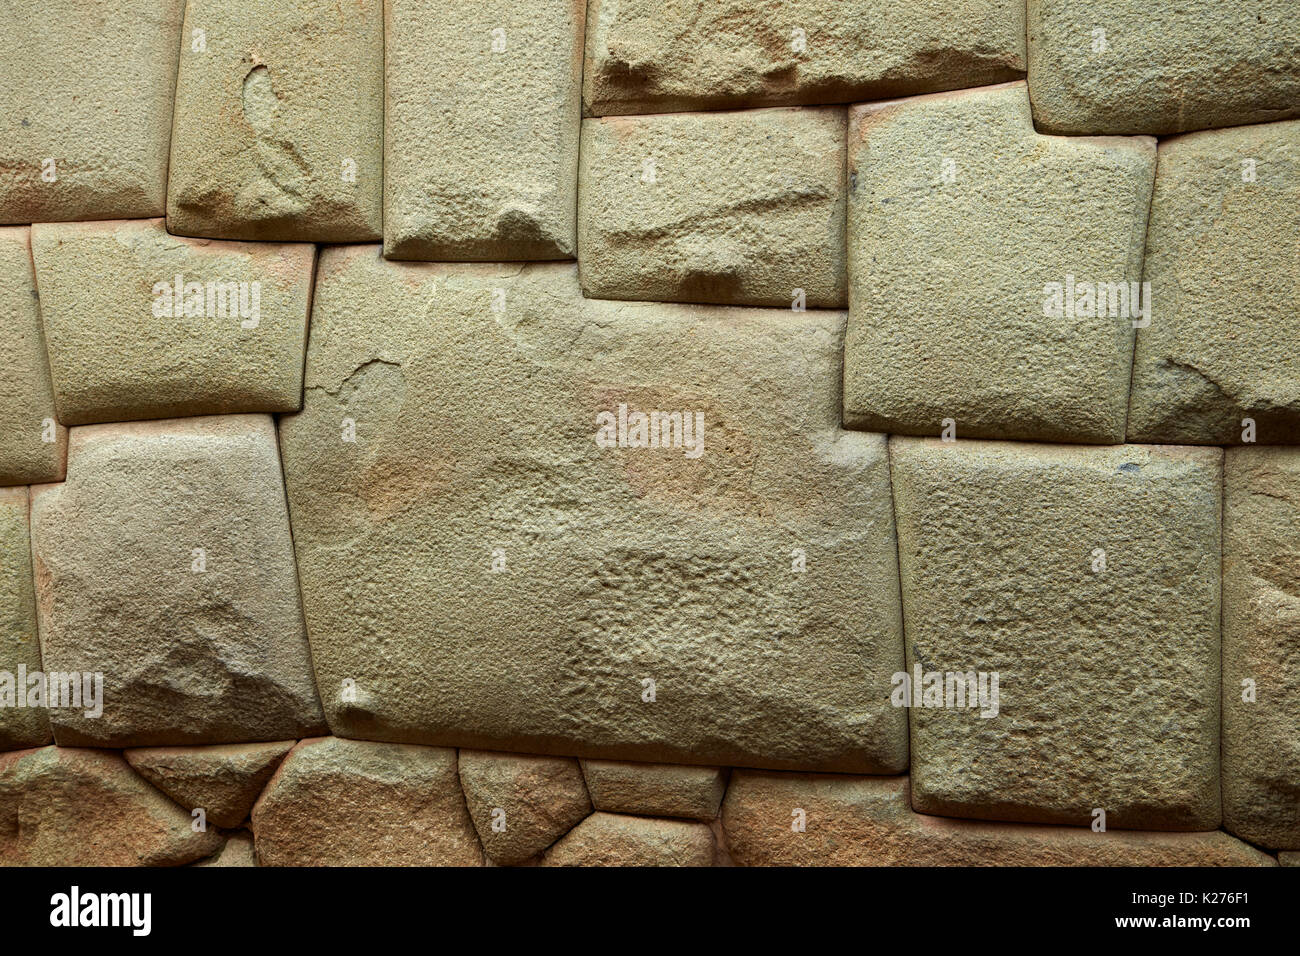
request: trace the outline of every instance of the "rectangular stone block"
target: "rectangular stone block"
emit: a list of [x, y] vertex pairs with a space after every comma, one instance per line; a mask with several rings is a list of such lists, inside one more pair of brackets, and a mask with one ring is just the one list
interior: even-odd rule
[[0, 446], [0, 485], [17, 485], [62, 480], [66, 456], [66, 429], [57, 423], [53, 391], [42, 328], [30, 246], [30, 230], [26, 227], [0, 227], [0, 353], [6, 357], [0, 368], [0, 432], [5, 440]]
[[59, 421], [69, 425], [218, 413], [291, 411], [300, 407], [303, 362], [315, 250], [311, 244], [242, 243], [187, 239], [168, 235], [161, 220], [42, 224], [32, 228], [32, 246]]
[[1223, 808], [1225, 829], [1251, 842], [1271, 849], [1300, 850], [1300, 667], [1300, 561], [1300, 448], [1236, 448], [1226, 451], [1225, 468], [1223, 610]]
[[341, 242], [378, 240], [382, 234], [383, 106], [383, 0], [358, 0], [345, 4], [324, 0], [193, 0], [186, 7], [184, 37], [204, 34], [200, 48], [187, 40], [180, 56], [168, 186], [167, 227], [174, 234], [228, 239]]
[[1168, 134], [1205, 128], [1258, 123], [1300, 115], [1300, 7], [1291, 0], [1256, 0], [1248, 5], [1198, 0], [1172, 5], [1160, 0], [1027, 0], [1029, 82], [1036, 126], [1044, 132], [1067, 134]]
[[0, 147], [0, 223], [151, 217], [163, 215], [167, 176], [167, 159], [184, 0], [109, 0], [91, 5], [78, 0], [44, 0], [40, 3], [6, 5], [6, 23], [0, 33], [0, 76], [4, 76], [4, 115]]
[[471, 4], [453, 4], [440, 0], [385, 0], [384, 252], [389, 258], [444, 260], [538, 260], [572, 258], [575, 254], [575, 215], [585, 0], [484, 0]]
[[661, 0], [589, 0], [584, 97], [585, 115], [599, 115], [843, 102], [874, 99], [985, 85], [1014, 79], [1025, 71], [1024, 4], [1015, 0], [903, 0], [856, 4], [833, 0], [714, 0], [708, 3], [665, 2]]
[[828, 107], [604, 118], [583, 121], [578, 220], [579, 264], [583, 293], [595, 298], [775, 306], [842, 307], [847, 303], [844, 245], [845, 192], [844, 153], [846, 115], [842, 108]]
[[1101, 448], [994, 442], [893, 438], [890, 444], [909, 675], [895, 687], [895, 702], [910, 704], [912, 805], [918, 812], [998, 820], [1090, 826], [1103, 810], [1107, 828], [1204, 831], [1219, 826], [1220, 524], [1222, 450], [1215, 448], [1125, 445]]
[[[736, 769], [724, 803], [722, 821], [735, 863], [748, 866], [1145, 866], [1276, 866], [1273, 858], [1222, 832], [1186, 833], [1094, 831], [1090, 828], [975, 822], [914, 813], [908, 803], [908, 779], [776, 773]], [[802, 815], [803, 831], [795, 831], [796, 812]]]
[[86, 426], [71, 431], [67, 481], [33, 489], [32, 534], [42, 658], [47, 670], [81, 677], [80, 706], [69, 706], [70, 688], [49, 712], [56, 743], [65, 746], [126, 747], [275, 741], [312, 735], [324, 730], [302, 615], [274, 424], [267, 415], [242, 415]]
[[395, 263], [366, 246], [324, 250], [319, 268], [303, 411], [279, 421], [306, 615], [327, 715], [335, 734], [393, 741], [627, 760], [896, 772], [906, 767], [905, 714], [888, 705], [889, 679], [902, 663], [894, 541], [885, 438], [838, 429], [838, 370], [843, 313], [705, 308], [583, 299], [573, 264], [457, 266]]
[[31, 560], [29, 528], [29, 493], [26, 487], [0, 488], [0, 751], [17, 750], [43, 746], [53, 741], [46, 712], [35, 698], [31, 701], [39, 706], [28, 706], [29, 677], [42, 674]]
[[1150, 283], [1155, 310], [1150, 324], [1137, 332], [1128, 434], [1133, 441], [1221, 444], [1300, 442], [1300, 172], [1300, 124], [1300, 120], [1186, 134], [1161, 141], [1146, 248], [1144, 280]]
[[844, 415], [846, 426], [893, 433], [971, 437], [1115, 444], [1124, 438], [1133, 345], [1143, 245], [1156, 153], [1153, 139], [1043, 137], [1034, 130], [1024, 83], [856, 106], [849, 117], [848, 264], [851, 308], [845, 350]]

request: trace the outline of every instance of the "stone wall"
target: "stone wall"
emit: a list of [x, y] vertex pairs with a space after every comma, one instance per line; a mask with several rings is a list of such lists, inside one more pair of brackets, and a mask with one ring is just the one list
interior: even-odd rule
[[138, 865], [1277, 865], [1300, 856], [1300, 577], [1300, 9], [1293, 0], [1169, 5], [1152, 0], [350, 0], [50, 0], [7, 10], [0, 26], [0, 486], [0, 863]]

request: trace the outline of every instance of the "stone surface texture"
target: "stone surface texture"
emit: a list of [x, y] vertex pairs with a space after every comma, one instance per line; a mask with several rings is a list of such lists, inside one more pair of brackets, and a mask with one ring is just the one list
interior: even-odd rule
[[382, 237], [383, 103], [383, 0], [239, 0], [188, 0], [184, 36], [205, 31], [204, 49], [183, 48], [177, 80], [167, 208], [168, 229], [179, 235], [254, 240], [349, 242], [375, 240]]
[[[320, 265], [303, 412], [280, 420], [281, 442], [305, 606], [323, 702], [333, 733], [375, 739], [619, 759], [896, 773], [906, 769], [905, 714], [888, 705], [889, 678], [902, 664], [895, 549], [884, 438], [837, 428], [841, 313], [753, 311], [584, 300], [571, 265], [439, 266], [387, 262], [370, 246], [326, 250]], [[616, 417], [620, 408], [678, 412], [704, 424], [702, 447], [599, 447], [598, 415]]]
[[661, 0], [589, 0], [583, 97], [586, 116], [858, 101], [985, 85], [1015, 79], [1025, 71], [1024, 3], [1017, 0], [888, 0], [854, 5], [837, 0], [715, 0], [704, 4]]
[[1300, 8], [1291, 0], [1257, 0], [1249, 4], [1226, 4], [1212, 0], [1190, 0], [1173, 6], [1156, 0], [1027, 0], [1028, 74], [1036, 124], [1044, 132], [1068, 134], [1169, 134], [1204, 128], [1268, 122], [1300, 115]]
[[592, 807], [578, 762], [570, 758], [538, 757], [516, 754], [461, 750], [458, 756], [458, 770], [467, 805], [487, 857], [496, 864], [507, 865], [521, 863], [544, 850], [591, 813]]
[[584, 760], [582, 767], [593, 804], [598, 810], [651, 816], [677, 817], [707, 821], [715, 819], [726, 788], [727, 777], [724, 768], [593, 760]]
[[255, 801], [281, 761], [294, 745], [294, 740], [266, 743], [232, 744], [203, 747], [160, 747], [129, 749], [122, 754], [134, 770], [188, 810], [202, 807], [209, 822], [220, 827], [237, 827], [247, 818]]
[[713, 832], [702, 823], [641, 817], [597, 812], [590, 816], [546, 852], [543, 863], [547, 866], [655, 867], [699, 867], [714, 865], [716, 846]]
[[1225, 460], [1223, 616], [1223, 827], [1241, 838], [1272, 849], [1300, 850], [1300, 448], [1258, 448], [1228, 449]]
[[1219, 768], [1220, 551], [1221, 449], [1174, 446], [1079, 447], [1024, 443], [890, 439], [909, 672], [947, 673], [999, 675], [999, 706], [981, 707], [959, 706], [928, 706], [914, 696], [910, 709], [912, 806], [920, 812], [952, 816], [1088, 826], [1102, 809], [1108, 829], [1209, 830], [1220, 825]]
[[253, 810], [252, 819], [259, 864], [275, 866], [318, 866], [417, 865], [478, 866], [482, 861], [482, 852], [457, 779], [456, 751], [448, 749], [328, 738], [303, 739], [287, 756]]
[[1246, 418], [1254, 420], [1253, 441], [1267, 444], [1300, 443], [1300, 240], [1300, 120], [1192, 133], [1160, 141], [1143, 279], [1151, 284], [1154, 307], [1151, 325], [1137, 331], [1128, 440], [1176, 443], [1239, 444], [1247, 433]]
[[324, 730], [303, 624], [274, 427], [269, 416], [227, 416], [79, 427], [71, 431], [67, 483], [37, 487], [32, 502], [33, 549], [43, 662], [50, 671], [103, 675], [102, 716], [86, 718], [84, 709], [50, 710], [55, 739], [61, 745], [118, 747], [272, 741], [304, 736]]
[[47, 712], [40, 707], [26, 707], [30, 685], [19, 676], [42, 673], [31, 560], [28, 488], [0, 488], [0, 751], [39, 747], [52, 741]]
[[385, 3], [384, 254], [397, 259], [456, 260], [540, 260], [573, 258], [576, 252], [575, 218], [585, 0], [480, 0], [472, 4], [448, 3], [444, 0], [403, 0]]
[[302, 358], [306, 338], [314, 249], [310, 244], [256, 244], [187, 239], [167, 235], [162, 220], [37, 225], [32, 229], [32, 245], [59, 422], [69, 425], [208, 414], [292, 411], [301, 404]]
[[845, 110], [825, 107], [602, 118], [583, 121], [578, 219], [579, 264], [584, 295], [594, 298], [792, 307], [801, 290], [805, 307], [842, 307], [847, 303], [844, 243], [845, 190]]
[[1153, 139], [1047, 137], [1034, 132], [1024, 83], [856, 106], [849, 118], [847, 242], [851, 308], [845, 349], [844, 414], [846, 426], [898, 433], [938, 435], [952, 421], [958, 436], [1115, 444], [1124, 438], [1135, 319], [1119, 313], [1093, 317], [1050, 314], [1051, 282], [1066, 289], [1071, 281], [1130, 285], [1141, 280], [1143, 241], [1156, 155]]

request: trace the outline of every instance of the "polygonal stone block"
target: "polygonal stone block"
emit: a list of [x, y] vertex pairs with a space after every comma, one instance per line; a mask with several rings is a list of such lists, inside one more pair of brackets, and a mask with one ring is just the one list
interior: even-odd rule
[[1219, 826], [1219, 678], [1221, 449], [1174, 446], [1079, 447], [1016, 443], [893, 438], [891, 452], [909, 674], [895, 686], [895, 703], [910, 704], [912, 805], [918, 812], [989, 819], [1088, 826], [1101, 819], [1111, 829], [1210, 830]]
[[636, 304], [583, 299], [572, 264], [444, 266], [384, 261], [373, 246], [324, 251], [315, 298], [304, 410], [280, 420], [281, 441], [305, 606], [326, 713], [335, 733], [376, 739], [618, 759], [896, 772], [906, 767], [905, 714], [888, 706], [889, 676], [901, 666], [895, 550], [884, 438], [838, 429], [841, 314]]
[[356, 0], [343, 5], [325, 0], [192, 0], [187, 4], [184, 35], [205, 34], [201, 50], [188, 43], [181, 49], [168, 186], [167, 227], [175, 234], [230, 239], [339, 242], [377, 240], [382, 236], [383, 106], [383, 41], [382, 0]]
[[845, 348], [844, 411], [846, 426], [893, 433], [1008, 438], [1094, 443], [1119, 443], [1124, 437], [1135, 323], [1139, 318], [1142, 251], [1155, 159], [1153, 139], [1047, 137], [1034, 132], [1024, 83], [856, 106], [850, 113], [848, 245], [851, 308]]
[[32, 228], [32, 242], [58, 417], [65, 425], [211, 414], [290, 411], [300, 407], [303, 353], [305, 347], [314, 253], [312, 244], [240, 243], [177, 238], [167, 234], [160, 219], [128, 222], [41, 224]]
[[53, 741], [43, 697], [33, 696], [34, 685], [42, 681], [43, 675], [38, 637], [29, 534], [29, 493], [27, 487], [0, 488], [0, 750], [14, 750], [42, 746]]
[[583, 121], [578, 219], [579, 265], [584, 295], [596, 298], [799, 307], [841, 307], [846, 304], [844, 244], [845, 175], [844, 170], [845, 110], [830, 107], [603, 118]]
[[1151, 285], [1154, 307], [1151, 323], [1137, 332], [1128, 434], [1131, 441], [1220, 444], [1300, 442], [1300, 197], [1300, 120], [1186, 134], [1160, 142], [1143, 278]]

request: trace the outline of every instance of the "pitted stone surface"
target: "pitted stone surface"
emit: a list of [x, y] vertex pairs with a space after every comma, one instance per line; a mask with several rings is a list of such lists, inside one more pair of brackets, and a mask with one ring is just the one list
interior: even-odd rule
[[470, 815], [489, 859], [500, 866], [522, 863], [548, 847], [592, 812], [592, 807], [578, 762], [574, 759], [466, 750], [458, 753], [459, 776]]
[[385, 87], [384, 248], [390, 258], [457, 261], [563, 259], [575, 256], [575, 221], [585, 0], [479, 0], [469, 5], [441, 0], [404, 0], [385, 4]]
[[80, 0], [43, 0], [39, 3], [7, 3], [4, 28], [0, 33], [0, 76], [4, 77], [4, 115], [0, 147], [0, 223], [148, 217], [163, 215], [167, 175], [167, 158], [184, 0], [107, 0], [89, 6]]
[[582, 767], [593, 804], [597, 810], [651, 816], [678, 817], [708, 821], [715, 819], [726, 788], [726, 771], [722, 768], [591, 760], [584, 760]]
[[1291, 0], [1257, 0], [1249, 4], [1227, 4], [1213, 0], [1190, 0], [1173, 6], [1159, 0], [1027, 0], [1029, 82], [1036, 126], [1043, 132], [1069, 134], [1168, 134], [1197, 129], [1266, 122], [1300, 115], [1300, 7]]
[[545, 866], [656, 867], [696, 867], [713, 865], [716, 851], [714, 834], [704, 823], [630, 816], [598, 812], [591, 815], [545, 853], [543, 862]]
[[118, 754], [106, 751], [58, 747], [0, 754], [0, 866], [91, 866], [180, 865], [206, 857], [221, 847], [222, 837], [213, 829], [195, 833], [190, 815], [137, 776]]
[[456, 750], [326, 737], [303, 740], [289, 753], [252, 811], [257, 857], [262, 866], [479, 866], [483, 856], [458, 783]]
[[980, 672], [1000, 675], [998, 708], [910, 706], [912, 805], [919, 812], [965, 817], [1089, 826], [1100, 808], [1110, 829], [1205, 830], [1219, 826], [1220, 519], [1222, 450], [1215, 448], [1128, 445], [1096, 448], [1015, 443], [893, 438], [890, 443], [909, 671], [920, 665], [923, 674]]
[[281, 761], [294, 745], [294, 740], [269, 743], [229, 744], [204, 747], [156, 747], [125, 750], [123, 755], [134, 770], [186, 809], [203, 808], [208, 822], [221, 827], [237, 827], [246, 819], [255, 801]]
[[597, 298], [792, 307], [801, 289], [806, 307], [843, 307], [847, 302], [844, 242], [845, 192], [844, 152], [846, 116], [843, 108], [827, 107], [603, 118], [583, 121], [578, 222], [579, 264], [584, 294]]
[[1273, 849], [1300, 850], [1300, 560], [1300, 448], [1233, 448], [1226, 453], [1225, 470], [1223, 613], [1223, 775], [1224, 827], [1244, 840]]
[[224, 845], [218, 853], [206, 859], [196, 862], [194, 866], [205, 867], [230, 868], [235, 867], [244, 868], [257, 866], [253, 837], [248, 832], [239, 832], [228, 837]]
[[850, 5], [838, 0], [720, 0], [699, 4], [677, 4], [654, 0], [590, 0], [588, 14], [584, 106], [587, 115], [654, 113], [684, 110], [847, 102], [985, 85], [1013, 79], [1025, 71], [1024, 4], [1015, 0], [896, 0]]
[[299, 408], [314, 251], [311, 244], [238, 243], [171, 237], [159, 219], [149, 221], [43, 224], [32, 228], [32, 245], [59, 421], [69, 425], [208, 414], [290, 411]]
[[1130, 286], [1141, 279], [1143, 241], [1155, 162], [1155, 142], [1148, 138], [1077, 138], [1040, 136], [1033, 130], [1024, 83], [864, 105], [851, 110], [849, 122], [848, 265], [852, 300], [845, 350], [844, 409], [845, 425], [895, 433], [937, 435], [952, 421], [958, 436], [1099, 443], [1123, 442], [1133, 350], [1133, 321], [1119, 306], [1091, 318], [1082, 292], [1075, 295], [1080, 312], [1067, 313], [1064, 299], [1074, 282]]
[[27, 707], [27, 703], [39, 704], [41, 700], [30, 696], [32, 686], [26, 678], [42, 672], [33, 583], [29, 531], [29, 493], [26, 487], [0, 488], [0, 751], [38, 747], [53, 741], [46, 710], [39, 706]]
[[184, 44], [180, 58], [168, 185], [167, 226], [175, 234], [230, 239], [341, 242], [376, 240], [382, 236], [383, 104], [383, 0], [354, 0], [345, 4], [324, 0], [191, 0], [186, 7], [184, 37], [205, 31], [203, 50]]
[[0, 436], [0, 486], [55, 481], [63, 479], [66, 453], [66, 429], [57, 423], [52, 386], [46, 354], [29, 242], [30, 229], [24, 227], [0, 227], [0, 353], [6, 357], [0, 367]]
[[[281, 440], [304, 602], [323, 701], [334, 733], [377, 739], [617, 759], [896, 773], [906, 768], [905, 714], [888, 705], [889, 680], [902, 661], [894, 537], [884, 437], [838, 430], [838, 369], [843, 315], [623, 303], [582, 299], [573, 265], [445, 266], [386, 262], [372, 246], [325, 250], [316, 292], [304, 412], [281, 419]], [[628, 413], [657, 410], [704, 417], [703, 450], [597, 446], [598, 414], [616, 417], [621, 404]]]
[[[737, 865], [760, 866], [1271, 866], [1272, 858], [1224, 833], [1165, 833], [1112, 830], [1097, 833], [1087, 826], [1070, 827], [985, 823], [918, 814], [909, 807], [907, 779], [774, 773], [734, 770], [721, 815], [731, 854]], [[802, 811], [803, 830], [796, 832], [797, 811]]]
[[300, 737], [324, 730], [303, 626], [274, 427], [269, 416], [228, 416], [79, 427], [71, 431], [67, 482], [33, 489], [32, 532], [43, 664], [50, 671], [103, 674], [103, 714], [97, 718], [67, 707], [50, 711], [55, 739], [60, 745], [119, 747], [271, 741]]
[[1300, 241], [1300, 120], [1286, 122], [1191, 133], [1160, 142], [1143, 279], [1151, 283], [1155, 309], [1150, 326], [1138, 330], [1128, 431], [1130, 441], [1240, 444], [1252, 418], [1255, 443], [1300, 443]]

